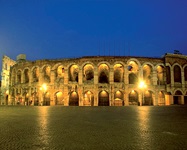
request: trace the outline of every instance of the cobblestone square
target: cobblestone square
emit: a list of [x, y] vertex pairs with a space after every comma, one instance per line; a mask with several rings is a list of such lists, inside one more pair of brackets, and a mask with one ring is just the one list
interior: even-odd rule
[[42, 106], [0, 106], [0, 149], [3, 150], [56, 150], [69, 150], [73, 149], [80, 150], [84, 149], [93, 150], [97, 149], [108, 150], [161, 150], [187, 150], [187, 106], [142, 106], [120, 107], [82, 107]]

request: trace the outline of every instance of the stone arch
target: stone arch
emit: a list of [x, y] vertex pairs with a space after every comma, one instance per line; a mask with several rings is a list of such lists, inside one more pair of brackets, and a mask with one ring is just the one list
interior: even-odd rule
[[77, 92], [73, 91], [70, 93], [69, 100], [69, 106], [79, 106], [79, 96]]
[[158, 96], [158, 105], [160, 106], [165, 105], [165, 95], [163, 91], [159, 91]]
[[174, 78], [174, 82], [182, 83], [181, 72], [182, 69], [181, 66], [177, 63], [172, 66], [173, 70]]
[[129, 84], [136, 84], [138, 81], [139, 72], [140, 68], [140, 62], [136, 59], [133, 58], [129, 60], [128, 59], [127, 64], [128, 76], [128, 80]]
[[139, 105], [138, 100], [138, 92], [134, 90], [132, 90], [129, 94], [129, 105]]
[[145, 90], [147, 91], [144, 91], [142, 103], [142, 105], [153, 105], [153, 92], [149, 90]]
[[60, 66], [56, 66], [55, 73], [56, 82], [58, 83], [62, 82], [63, 84], [64, 80], [65, 68], [63, 65], [58, 65]]
[[39, 67], [37, 66], [35, 66], [33, 67], [31, 73], [32, 71], [32, 82], [38, 82], [39, 80], [39, 75], [40, 75], [39, 71]]
[[31, 69], [25, 68], [23, 72], [24, 73], [24, 77], [23, 80], [24, 78], [24, 83], [29, 83], [29, 78], [30, 80], [29, 76], [30, 72], [29, 70]]
[[50, 65], [46, 65], [42, 67], [43, 76], [44, 82], [48, 82], [49, 84], [50, 80], [51, 70], [51, 66]]
[[136, 74], [132, 72], [131, 74], [130, 72], [128, 79], [129, 77], [129, 84], [136, 84], [138, 82], [138, 78]]
[[166, 67], [166, 82], [167, 84], [171, 84], [171, 67], [172, 66], [168, 65]]
[[22, 78], [22, 71], [19, 69], [16, 74], [16, 80], [19, 85], [22, 81], [21, 82]]
[[79, 74], [79, 69], [78, 65], [74, 64], [73, 64], [70, 66], [69, 67], [68, 71], [69, 69], [69, 81], [74, 82], [78, 82]]
[[55, 65], [51, 66], [51, 70], [56, 70], [58, 67], [59, 66], [63, 65], [61, 64], [63, 63], [55, 63]]
[[94, 106], [94, 95], [91, 91], [87, 90], [89, 91], [85, 91], [84, 94], [84, 98], [83, 105], [86, 106]]
[[181, 89], [179, 88], [178, 88], [174, 90], [173, 93], [175, 95], [183, 95], [183, 93]]
[[120, 63], [116, 63], [113, 68], [114, 68], [114, 82], [123, 82], [124, 80], [124, 66]]
[[138, 59], [134, 58], [132, 58], [127, 61], [128, 66], [132, 66], [131, 70], [132, 69], [135, 71], [139, 71], [139, 69], [141, 65]]
[[143, 79], [146, 83], [147, 85], [151, 85], [152, 84], [153, 70], [153, 65], [150, 63], [143, 63], [145, 64], [141, 66], [143, 66]]
[[186, 89], [184, 96], [184, 105], [187, 105], [187, 91]]
[[163, 65], [158, 65], [156, 66], [157, 76], [157, 85], [164, 85], [165, 84], [164, 77], [164, 71], [165, 69]]
[[122, 91], [119, 90], [115, 92], [114, 95], [114, 106], [123, 106], [124, 104], [124, 95]]
[[187, 85], [187, 65], [185, 65], [184, 68], [184, 80], [186, 83]]
[[59, 91], [55, 93], [55, 105], [64, 105], [64, 97], [62, 92], [60, 91]]
[[101, 64], [100, 64], [98, 68], [98, 75], [99, 83], [109, 83], [109, 66], [105, 63]]
[[39, 94], [37, 90], [37, 88], [31, 88], [31, 93], [32, 101], [34, 104], [34, 106], [38, 106], [39, 104]]
[[94, 82], [94, 66], [92, 64], [88, 63], [86, 63], [83, 67], [82, 72], [83, 70], [83, 82]]
[[47, 92], [44, 94], [43, 105], [46, 106], [50, 106], [50, 94], [51, 93]]
[[14, 85], [16, 81], [16, 72], [15, 68], [12, 69], [11, 78], [11, 84]]
[[174, 92], [173, 100], [173, 104], [178, 105], [182, 104], [182, 99], [183, 93], [180, 89], [176, 89]]
[[98, 97], [98, 106], [109, 106], [109, 93], [107, 91], [103, 90], [99, 92]]

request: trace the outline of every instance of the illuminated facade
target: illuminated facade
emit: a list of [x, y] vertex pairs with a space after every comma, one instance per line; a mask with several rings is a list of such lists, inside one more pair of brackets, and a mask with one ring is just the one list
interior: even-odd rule
[[[27, 61], [25, 55], [22, 54], [17, 57], [17, 61], [12, 60], [6, 56], [3, 57], [2, 78], [2, 88], [1, 104], [18, 105], [52, 105], [75, 106], [118, 106], [141, 105], [152, 105], [156, 106], [161, 105], [169, 105], [176, 104], [183, 105], [187, 104], [187, 56], [179, 54], [166, 54], [161, 58], [134, 57], [120, 56], [121, 57], [113, 56], [102, 56], [86, 57], [71, 59], [40, 60], [32, 61]], [[142, 80], [145, 85], [142, 85]], [[141, 85], [139, 84], [141, 80]]]

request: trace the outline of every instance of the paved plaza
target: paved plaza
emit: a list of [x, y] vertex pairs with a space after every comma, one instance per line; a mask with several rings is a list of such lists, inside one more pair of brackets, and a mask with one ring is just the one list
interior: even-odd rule
[[99, 149], [106, 150], [187, 150], [187, 106], [151, 106], [107, 107], [82, 107], [42, 106], [0, 106], [0, 150], [69, 150], [73, 149], [80, 150], [95, 150]]

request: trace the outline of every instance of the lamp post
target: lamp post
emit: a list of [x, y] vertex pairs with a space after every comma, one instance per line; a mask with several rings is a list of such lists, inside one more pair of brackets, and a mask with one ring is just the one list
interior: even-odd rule
[[40, 89], [43, 93], [42, 92], [43, 96], [43, 101], [41, 101], [41, 105], [43, 105], [43, 102], [45, 104], [46, 103], [45, 100], [45, 96], [47, 89], [47, 85], [46, 84], [42, 84], [41, 88]]
[[142, 91], [142, 102], [140, 104], [141, 106], [144, 101], [144, 90], [147, 86], [144, 81], [140, 81], [139, 86], [139, 87]]

